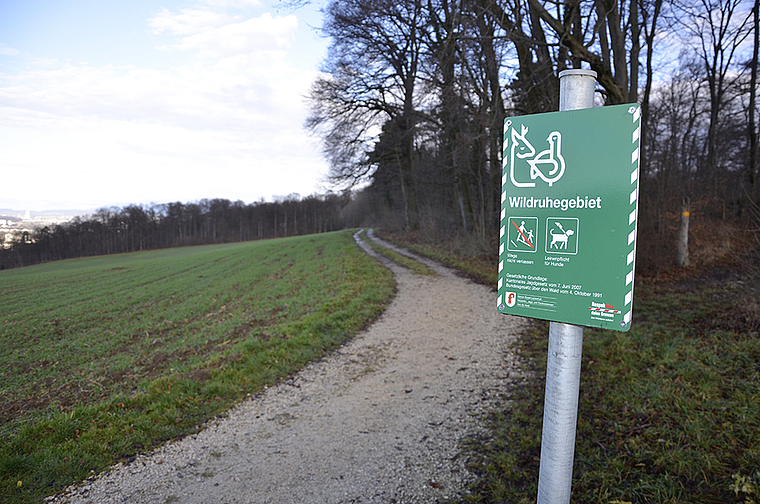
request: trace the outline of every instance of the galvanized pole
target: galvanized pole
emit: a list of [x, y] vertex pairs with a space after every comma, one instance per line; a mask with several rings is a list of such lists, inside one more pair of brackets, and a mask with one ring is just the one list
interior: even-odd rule
[[[544, 409], [537, 504], [569, 504], [570, 500], [578, 406], [583, 336], [583, 327], [550, 321]], [[574, 69], [560, 72], [560, 111], [580, 109], [593, 107], [596, 76], [595, 71]]]

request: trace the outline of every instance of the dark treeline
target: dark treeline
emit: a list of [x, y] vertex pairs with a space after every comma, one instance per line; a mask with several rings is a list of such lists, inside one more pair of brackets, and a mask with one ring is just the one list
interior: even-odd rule
[[293, 195], [276, 202], [259, 202], [248, 204], [221, 199], [206, 199], [193, 203], [176, 203], [144, 205], [131, 205], [121, 208], [103, 208], [88, 217], [78, 217], [67, 223], [35, 230], [31, 236], [7, 249], [0, 249], [0, 269], [22, 266], [63, 259], [193, 245], [223, 243], [292, 236], [332, 231], [343, 228], [341, 211], [348, 201], [348, 195], [329, 194], [303, 198]]
[[[322, 32], [332, 40], [322, 76], [313, 85], [310, 96], [312, 113], [306, 125], [321, 136], [334, 183], [348, 187], [366, 184], [351, 206], [361, 222], [436, 237], [458, 234], [477, 238], [491, 248], [499, 227], [503, 123], [505, 117], [558, 110], [559, 72], [569, 68], [589, 68], [597, 72], [599, 104], [641, 103], [641, 192], [639, 229], [640, 245], [670, 243], [683, 204], [691, 205], [693, 215], [725, 220], [752, 215], [760, 223], [756, 84], [758, 51], [758, 2], [745, 0], [334, 0], [321, 2], [325, 16]], [[292, 0], [294, 7], [307, 2]]]

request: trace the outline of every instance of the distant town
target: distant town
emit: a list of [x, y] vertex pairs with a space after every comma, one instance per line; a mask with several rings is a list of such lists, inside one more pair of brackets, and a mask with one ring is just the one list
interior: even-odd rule
[[82, 214], [74, 212], [69, 213], [49, 211], [51, 212], [33, 212], [28, 210], [20, 212], [14, 210], [0, 209], [0, 246], [6, 249], [11, 247], [14, 242], [31, 242], [33, 239], [33, 234], [35, 230], [49, 226], [68, 222]]

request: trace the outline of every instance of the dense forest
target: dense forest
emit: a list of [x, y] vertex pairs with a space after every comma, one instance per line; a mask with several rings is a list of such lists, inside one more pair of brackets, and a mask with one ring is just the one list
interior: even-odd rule
[[[271, 203], [247, 204], [222, 200], [101, 210], [91, 217], [37, 232], [32, 243], [20, 244], [0, 254], [0, 265], [10, 266], [70, 257], [202, 243], [264, 238], [330, 230], [344, 226], [371, 225], [414, 233], [421, 238], [467, 237], [485, 253], [495, 248], [499, 226], [503, 125], [505, 117], [558, 110], [559, 72], [569, 68], [589, 68], [597, 72], [597, 105], [639, 102], [641, 107], [639, 255], [646, 267], [673, 255], [681, 211], [688, 208], [701, 227], [760, 229], [757, 95], [758, 37], [758, 0], [336, 0], [319, 2], [324, 16], [321, 32], [332, 41], [319, 78], [313, 84], [308, 99], [312, 112], [305, 126], [321, 138], [333, 185], [340, 195], [313, 196]], [[296, 10], [309, 0], [283, 0], [282, 4]]]
[[362, 214], [388, 228], [416, 230], [418, 234], [440, 237], [463, 232], [492, 248], [499, 226], [503, 124], [505, 117], [558, 110], [560, 70], [585, 67], [597, 72], [597, 105], [640, 102], [642, 128], [640, 174], [639, 254], [646, 265], [676, 254], [663, 249], [674, 248], [681, 209], [689, 208], [697, 223], [718, 219], [711, 228], [720, 230], [743, 221], [746, 228], [760, 228], [757, 119], [758, 1], [736, 0], [335, 0], [324, 4], [324, 34], [332, 41], [323, 70], [325, 75], [314, 83], [310, 97], [312, 113], [307, 126], [321, 136], [334, 183], [363, 188], [356, 197]]

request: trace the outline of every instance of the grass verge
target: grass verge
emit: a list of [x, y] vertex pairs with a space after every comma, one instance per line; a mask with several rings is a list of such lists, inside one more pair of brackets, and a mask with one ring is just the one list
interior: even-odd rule
[[59, 262], [0, 272], [2, 292], [0, 371], [0, 501], [11, 504], [37, 502], [98, 471], [170, 440], [197, 431], [201, 424], [250, 394], [254, 394], [339, 345], [375, 319], [394, 295], [393, 275], [357, 247], [348, 232], [218, 246], [184, 248]]
[[366, 235], [366, 231], [362, 231], [360, 235], [364, 237], [364, 241], [369, 244], [374, 251], [399, 265], [408, 269], [419, 275], [433, 276], [437, 275], [435, 271], [427, 266], [421, 263], [378, 244]]
[[498, 257], [495, 252], [498, 247], [494, 248], [494, 254], [471, 253], [465, 252], [466, 246], [455, 246], [457, 242], [452, 242], [453, 246], [440, 243], [435, 244], [420, 240], [413, 233], [389, 232], [377, 233], [387, 241], [408, 249], [420, 255], [428, 257], [455, 268], [462, 274], [469, 277], [476, 282], [495, 287], [497, 285], [498, 277], [497, 265]]
[[[760, 284], [756, 269], [729, 260], [704, 271], [691, 270], [669, 278], [637, 280], [633, 326], [628, 333], [585, 328], [584, 345], [572, 496], [573, 503], [760, 503]], [[516, 350], [522, 357], [526, 378], [509, 392], [504, 406], [489, 418], [490, 436], [472, 442], [473, 470], [480, 476], [469, 501], [480, 503], [535, 503], [537, 490], [548, 329], [547, 322], [535, 321], [516, 344]], [[430, 255], [445, 261], [449, 251], [443, 250]], [[432, 246], [412, 247], [423, 253]], [[490, 275], [480, 277], [495, 286]], [[449, 261], [456, 266], [471, 261]]]

